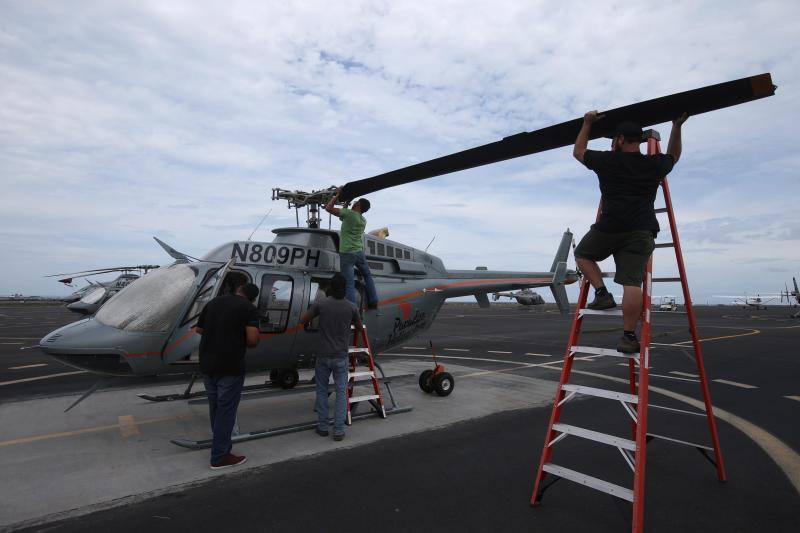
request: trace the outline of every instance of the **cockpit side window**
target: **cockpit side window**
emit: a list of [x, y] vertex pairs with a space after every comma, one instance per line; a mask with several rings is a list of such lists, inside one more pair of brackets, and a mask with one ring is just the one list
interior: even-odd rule
[[291, 277], [283, 275], [264, 274], [262, 278], [259, 296], [258, 309], [260, 318], [259, 323], [261, 332], [285, 332], [290, 312], [293, 292], [293, 281]]

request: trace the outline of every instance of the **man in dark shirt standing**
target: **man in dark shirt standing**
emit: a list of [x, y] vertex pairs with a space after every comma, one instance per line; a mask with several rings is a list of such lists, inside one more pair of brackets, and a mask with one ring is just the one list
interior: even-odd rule
[[211, 300], [203, 309], [194, 330], [202, 335], [199, 353], [200, 369], [204, 376], [204, 382], [209, 404], [210, 419], [213, 435], [213, 441], [210, 462], [212, 469], [220, 469], [245, 463], [246, 457], [232, 454], [231, 436], [235, 422], [245, 376], [245, 352], [248, 347], [255, 347], [259, 342], [258, 313], [253, 303], [259, 294], [259, 288], [250, 282], [236, 288], [235, 293], [219, 296]]
[[317, 434], [324, 437], [328, 436], [328, 384], [331, 373], [333, 373], [336, 392], [334, 411], [334, 440], [340, 441], [344, 439], [344, 430], [346, 414], [346, 388], [348, 380], [348, 350], [352, 336], [351, 325], [355, 326], [355, 331], [360, 331], [362, 326], [357, 307], [345, 297], [347, 282], [343, 274], [337, 273], [332, 277], [329, 296], [314, 303], [300, 318], [301, 323], [306, 324], [319, 315], [319, 331], [320, 343], [316, 356], [315, 374], [316, 390], [316, 409], [318, 416]]
[[635, 331], [642, 310], [643, 296], [641, 287], [647, 262], [654, 249], [654, 239], [660, 229], [654, 210], [654, 203], [659, 185], [681, 156], [681, 127], [688, 117], [686, 113], [673, 121], [667, 153], [649, 156], [640, 153], [639, 146], [644, 139], [641, 126], [632, 122], [622, 122], [617, 127], [610, 151], [596, 151], [586, 149], [592, 124], [604, 117], [593, 110], [585, 114], [583, 124], [574, 146], [573, 156], [598, 175], [602, 205], [600, 219], [594, 224], [575, 249], [576, 263], [595, 290], [595, 299], [586, 308], [598, 310], [615, 308], [616, 303], [604, 284], [601, 271], [597, 263], [613, 255], [616, 268], [614, 281], [624, 286], [623, 301], [623, 335], [616, 350], [625, 353], [637, 353], [640, 347]]

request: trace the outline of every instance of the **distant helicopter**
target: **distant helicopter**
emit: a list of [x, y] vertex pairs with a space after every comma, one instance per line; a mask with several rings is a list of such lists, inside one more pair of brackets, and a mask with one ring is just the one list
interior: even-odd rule
[[[55, 330], [40, 340], [40, 349], [69, 365], [105, 375], [144, 376], [174, 371], [180, 366], [196, 373], [199, 338], [191, 329], [204, 305], [216, 295], [229, 292], [242, 280], [260, 285], [259, 302], [261, 344], [247, 352], [248, 370], [269, 369], [281, 385], [289, 388], [298, 382], [297, 368], [310, 362], [318, 345], [316, 325], [300, 326], [299, 317], [323, 291], [339, 267], [338, 232], [320, 228], [319, 210], [335, 193], [335, 187], [309, 192], [272, 189], [272, 200], [285, 200], [295, 209], [298, 228], [276, 228], [273, 242], [238, 241], [221, 244], [198, 260], [162, 244], [176, 262], [151, 272], [123, 289], [93, 316]], [[550, 287], [559, 309], [566, 314], [569, 305], [564, 285], [578, 281], [578, 272], [566, 268], [572, 233], [565, 231], [549, 272], [520, 272], [446, 269], [441, 259], [416, 248], [373, 235], [364, 235], [364, 249], [376, 282], [380, 305], [376, 311], [365, 311], [364, 316], [373, 350], [378, 353], [408, 340], [429, 328], [446, 299], [474, 294], [481, 307], [489, 307], [488, 293], [536, 287]], [[343, 185], [339, 200], [346, 202], [369, 193], [412, 182], [573, 144], [582, 123], [580, 118], [531, 132], [516, 134], [499, 141]], [[665, 122], [685, 112], [693, 115], [772, 95], [775, 91], [768, 73], [602, 112], [606, 118], [592, 125], [591, 139], [612, 135], [617, 123], [632, 119], [644, 126]], [[306, 208], [307, 228], [300, 228], [299, 211]], [[363, 301], [363, 288], [358, 281], [359, 298]]]
[[541, 305], [545, 303], [543, 297], [536, 292], [530, 289], [524, 289], [514, 292], [497, 292], [493, 294], [493, 300], [498, 301], [501, 297], [505, 297], [515, 299], [520, 304], [524, 306]]
[[44, 277], [71, 276], [66, 278], [59, 279], [58, 281], [68, 286], [72, 286], [73, 280], [77, 277], [88, 278], [86, 277], [116, 272], [121, 272], [115, 280], [104, 282], [96, 282], [88, 280], [89, 284], [77, 290], [65, 298], [67, 309], [82, 315], [93, 315], [108, 300], [118, 292], [147, 272], [158, 267], [158, 265], [140, 265], [128, 267], [117, 267], [89, 270], [67, 274], [55, 274]]

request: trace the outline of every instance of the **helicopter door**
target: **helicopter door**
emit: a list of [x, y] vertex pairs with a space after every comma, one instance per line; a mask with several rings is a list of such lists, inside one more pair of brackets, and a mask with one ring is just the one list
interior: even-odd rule
[[304, 294], [304, 282], [302, 274], [265, 272], [258, 281], [260, 290], [258, 302], [259, 328], [261, 335], [261, 344], [269, 354], [269, 368], [291, 368], [296, 366], [296, 359], [293, 354], [293, 350]]

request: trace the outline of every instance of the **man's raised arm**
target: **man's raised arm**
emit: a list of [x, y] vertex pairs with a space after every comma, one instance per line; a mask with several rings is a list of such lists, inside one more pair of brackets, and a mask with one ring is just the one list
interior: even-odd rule
[[326, 211], [335, 216], [339, 217], [340, 213], [340, 209], [334, 206], [335, 202], [337, 201], [339, 197], [341, 192], [341, 188], [338, 188], [335, 196], [331, 198], [329, 202], [326, 204], [325, 209]]
[[604, 115], [598, 115], [596, 111], [590, 111], [585, 114], [581, 129], [576, 139], [573, 151], [573, 156], [581, 162], [583, 162], [584, 156], [587, 149], [589, 136], [592, 124], [603, 118]]
[[683, 123], [687, 120], [689, 115], [687, 113], [683, 113], [682, 115], [674, 120], [672, 127], [668, 144], [667, 153], [673, 157], [674, 163], [677, 163], [680, 157], [682, 149], [681, 130]]

